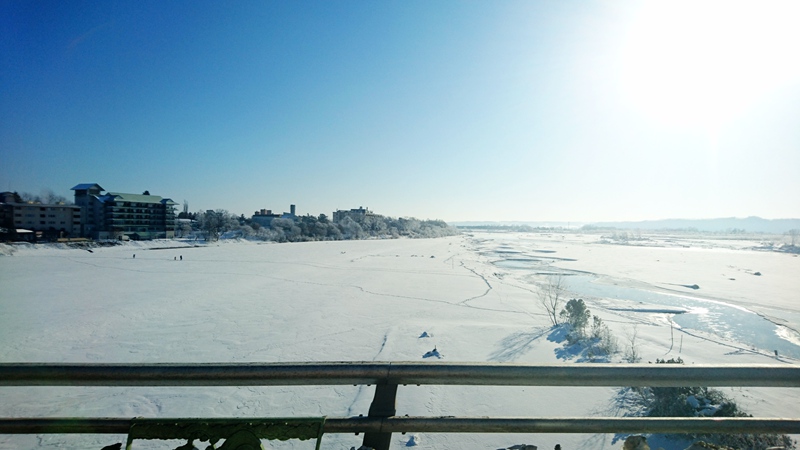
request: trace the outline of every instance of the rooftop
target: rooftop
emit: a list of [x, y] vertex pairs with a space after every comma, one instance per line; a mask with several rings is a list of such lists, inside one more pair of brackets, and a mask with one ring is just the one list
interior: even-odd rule
[[177, 203], [168, 198], [162, 198], [161, 196], [138, 194], [108, 192], [105, 196], [99, 197], [101, 201], [105, 201], [113, 199], [115, 201], [138, 203], [158, 204], [173, 205]]
[[95, 188], [99, 189], [101, 191], [105, 191], [104, 190], [99, 184], [93, 183], [83, 183], [77, 185], [70, 189], [73, 190], [86, 190], [90, 189]]

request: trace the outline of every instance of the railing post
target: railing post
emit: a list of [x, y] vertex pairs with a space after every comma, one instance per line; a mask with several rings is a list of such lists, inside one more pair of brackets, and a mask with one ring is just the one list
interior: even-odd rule
[[[368, 416], [371, 418], [384, 418], [391, 417], [396, 415], [396, 396], [398, 384], [385, 383], [387, 384], [377, 384], [374, 398], [369, 410]], [[389, 450], [391, 442], [392, 432], [366, 432], [362, 444], [362, 445], [377, 450]]]

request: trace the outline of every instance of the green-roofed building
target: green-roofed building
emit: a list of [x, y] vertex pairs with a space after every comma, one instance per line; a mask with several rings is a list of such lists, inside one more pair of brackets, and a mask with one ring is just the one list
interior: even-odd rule
[[103, 188], [95, 183], [78, 184], [71, 189], [75, 191], [75, 204], [82, 207], [82, 235], [96, 239], [161, 239], [174, 237], [175, 222], [174, 203], [171, 199], [149, 194], [148, 190], [141, 194], [135, 194], [111, 192], [103, 193]]

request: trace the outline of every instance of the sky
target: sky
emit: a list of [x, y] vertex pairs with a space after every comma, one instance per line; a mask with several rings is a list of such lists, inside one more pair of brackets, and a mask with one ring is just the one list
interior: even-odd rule
[[0, 190], [39, 193], [45, 188], [72, 199], [71, 186], [95, 182], [110, 192], [149, 193], [188, 203], [190, 211], [221, 209], [248, 216], [261, 208], [315, 215], [364, 206], [380, 214], [456, 221], [591, 221], [729, 217], [800, 218], [800, 35], [800, 2], [503, 1], [499, 2], [413, 1], [282, 2], [278, 1], [0, 1]]

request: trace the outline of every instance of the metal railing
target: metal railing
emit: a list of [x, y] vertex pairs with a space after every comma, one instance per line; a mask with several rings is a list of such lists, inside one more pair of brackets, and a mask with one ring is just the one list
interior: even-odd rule
[[[396, 398], [399, 387], [405, 385], [557, 386], [654, 387], [710, 386], [719, 387], [800, 387], [800, 365], [699, 365], [573, 364], [539, 365], [477, 363], [358, 362], [335, 362], [331, 363], [209, 364], [0, 364], [0, 386], [286, 386], [309, 385], [377, 385], [367, 417], [325, 418], [323, 433], [364, 433], [363, 445], [378, 450], [388, 450], [393, 432], [462, 433], [717, 433], [728, 434], [773, 433], [800, 434], [800, 418], [634, 418], [628, 417], [598, 418], [594, 417], [544, 418], [397, 417]], [[0, 418], [0, 434], [88, 433], [127, 434], [135, 420], [120, 418]]]

